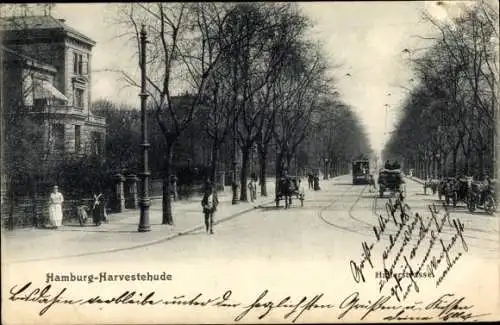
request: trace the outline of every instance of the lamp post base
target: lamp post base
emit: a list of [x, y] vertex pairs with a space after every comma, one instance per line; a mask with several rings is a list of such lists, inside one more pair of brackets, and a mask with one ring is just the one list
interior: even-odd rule
[[232, 203], [233, 205], [238, 204], [238, 186], [233, 183], [232, 186]]
[[149, 219], [149, 209], [150, 203], [148, 199], [148, 202], [141, 201], [140, 204], [140, 220], [138, 228], [138, 232], [147, 232], [151, 231]]
[[138, 232], [147, 232], [151, 231], [151, 230], [150, 226], [147, 226], [139, 225], [138, 230]]

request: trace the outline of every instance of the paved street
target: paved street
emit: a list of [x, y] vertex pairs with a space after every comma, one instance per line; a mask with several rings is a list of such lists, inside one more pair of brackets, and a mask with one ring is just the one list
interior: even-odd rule
[[[232, 218], [228, 217], [244, 210], [243, 205], [233, 206], [227, 201], [221, 205], [218, 220], [229, 218], [215, 226], [215, 235], [206, 235], [203, 229], [194, 227], [201, 222], [199, 208], [189, 204], [177, 206], [177, 221], [197, 214], [198, 222], [192, 221], [191, 230], [173, 237], [174, 230], [162, 231], [155, 225], [152, 232], [144, 234], [135, 232], [135, 228], [122, 233], [120, 229], [130, 228], [124, 221], [113, 231], [59, 231], [44, 236], [57, 238], [57, 242], [51, 244], [46, 240], [41, 247], [36, 238], [5, 236], [4, 255], [8, 257], [3, 267], [7, 275], [14, 277], [27, 269], [47, 270], [66, 270], [70, 272], [98, 271], [129, 272], [141, 270], [162, 270], [173, 274], [174, 280], [169, 287], [173, 290], [192, 288], [203, 288], [211, 292], [225, 285], [248, 292], [255, 286], [271, 288], [276, 291], [299, 292], [299, 287], [333, 294], [337, 292], [348, 293], [354, 289], [373, 293], [377, 291], [377, 282], [373, 280], [376, 271], [383, 270], [379, 255], [383, 247], [376, 246], [372, 251], [373, 268], [365, 268], [366, 283], [355, 283], [349, 260], [359, 263], [362, 259], [362, 243], [376, 243], [373, 227], [378, 224], [378, 215], [386, 216], [387, 197], [380, 198], [366, 185], [353, 185], [349, 175], [330, 180], [321, 182], [321, 191], [306, 190], [306, 200], [303, 208], [297, 199], [290, 209], [276, 208], [272, 202]], [[470, 298], [498, 285], [499, 218], [479, 212], [470, 215], [462, 205], [450, 210], [450, 223], [446, 222], [441, 233], [436, 235], [447, 244], [457, 232], [453, 227], [451, 219], [459, 219], [463, 225], [463, 236], [468, 251], [463, 250], [461, 239], [456, 239], [456, 244], [447, 252], [451, 258], [460, 252], [462, 256], [436, 292], [435, 279], [421, 279], [420, 291], [428, 290], [425, 294], [442, 293], [449, 288], [455, 291], [466, 290]], [[410, 206], [412, 214], [417, 212], [430, 221], [428, 204], [439, 203], [436, 196], [424, 195], [422, 185], [408, 178], [406, 203]], [[383, 245], [389, 245], [389, 235], [395, 236], [398, 227], [391, 221], [386, 226], [382, 239]], [[438, 257], [443, 248], [438, 242], [429, 253]], [[466, 287], [457, 287], [457, 283], [475, 276], [478, 281], [469, 281]], [[414, 234], [409, 241], [409, 247], [416, 247], [419, 237]], [[60, 258], [34, 261], [34, 251], [41, 259], [60, 256]], [[26, 241], [21, 251], [14, 251], [22, 240]], [[296, 283], [298, 287], [290, 287], [290, 283]], [[422, 244], [424, 252], [428, 244]], [[158, 206], [153, 209], [158, 214]]]
[[[165, 241], [183, 234], [204, 228], [201, 212], [201, 197], [194, 196], [188, 200], [177, 201], [173, 203], [174, 226], [162, 225], [162, 208], [161, 199], [156, 198], [151, 201], [150, 214], [151, 231], [143, 233], [137, 232], [140, 210], [127, 210], [123, 213], [109, 214], [109, 223], [96, 227], [90, 222], [83, 227], [75, 223], [67, 223], [57, 230], [47, 229], [18, 229], [14, 231], [3, 231], [2, 246], [3, 260], [7, 262], [12, 261], [33, 261], [67, 257], [71, 256], [94, 255], [106, 252], [117, 252]], [[259, 194], [256, 202], [241, 202], [232, 206], [232, 193], [229, 188], [219, 194], [219, 210], [216, 216], [216, 220], [225, 220], [256, 209], [260, 205], [265, 204], [274, 199], [274, 181], [268, 181], [268, 197], [261, 197]], [[46, 249], [54, 245], [55, 249]]]

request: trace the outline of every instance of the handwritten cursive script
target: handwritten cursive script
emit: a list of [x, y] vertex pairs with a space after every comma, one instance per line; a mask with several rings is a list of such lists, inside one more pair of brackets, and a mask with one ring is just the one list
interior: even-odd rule
[[[366, 282], [366, 273], [367, 265], [372, 269], [383, 269], [383, 276], [378, 285], [379, 293], [383, 292], [384, 288], [388, 287], [388, 293], [399, 301], [405, 300], [412, 291], [419, 293], [420, 289], [418, 283], [419, 279], [426, 278], [436, 278], [436, 286], [439, 286], [464, 253], [468, 251], [468, 247], [463, 235], [464, 225], [458, 218], [452, 219], [444, 204], [441, 212], [436, 205], [429, 206], [430, 217], [426, 218], [418, 212], [411, 216], [409, 206], [398, 203], [394, 205], [390, 200], [386, 205], [387, 216], [378, 215], [377, 225], [372, 228], [376, 239], [373, 243], [361, 242], [362, 252], [360, 262], [350, 260], [349, 265], [355, 283]], [[383, 235], [387, 235], [388, 243], [384, 246], [378, 247], [381, 251], [381, 256], [374, 253], [375, 249], [383, 243]], [[456, 247], [459, 241], [464, 252], [456, 252]], [[445, 233], [445, 228], [452, 231], [451, 239], [445, 238], [449, 233]], [[387, 231], [391, 222], [397, 230]], [[421, 274], [428, 275], [422, 278]]]
[[176, 295], [169, 298], [161, 297], [155, 291], [141, 292], [126, 290], [115, 295], [111, 296], [70, 297], [70, 291], [67, 287], [59, 288], [50, 284], [41, 288], [34, 286], [32, 282], [28, 282], [20, 286], [16, 285], [11, 287], [8, 299], [11, 303], [26, 303], [39, 304], [42, 308], [37, 315], [42, 316], [59, 305], [71, 305], [75, 306], [94, 305], [101, 307], [108, 305], [123, 305], [140, 307], [149, 306], [174, 306], [186, 308], [220, 308], [234, 311], [236, 315], [233, 321], [238, 322], [253, 314], [258, 320], [263, 320], [272, 313], [280, 312], [283, 319], [295, 322], [307, 312], [314, 310], [325, 310], [328, 318], [345, 319], [349, 314], [349, 319], [365, 320], [369, 316], [375, 320], [471, 320], [490, 315], [490, 313], [474, 314], [475, 305], [465, 302], [465, 297], [458, 297], [451, 293], [444, 294], [437, 299], [426, 303], [419, 301], [409, 304], [402, 304], [394, 300], [394, 296], [383, 295], [374, 299], [364, 300], [357, 291], [342, 299], [337, 303], [329, 301], [322, 292], [307, 296], [297, 297], [288, 296], [271, 298], [269, 290], [264, 290], [248, 303], [235, 300], [233, 290], [227, 290], [221, 295], [212, 297], [202, 293], [195, 294], [191, 296], [182, 295]]

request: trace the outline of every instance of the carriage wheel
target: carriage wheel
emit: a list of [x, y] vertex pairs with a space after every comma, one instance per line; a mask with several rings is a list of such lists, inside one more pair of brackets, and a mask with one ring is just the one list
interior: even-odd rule
[[496, 209], [496, 206], [495, 201], [492, 195], [488, 195], [485, 200], [484, 206], [485, 210], [488, 214], [492, 214], [495, 213]]
[[476, 207], [476, 205], [473, 198], [469, 198], [467, 204], [468, 209], [471, 213], [475, 211]]

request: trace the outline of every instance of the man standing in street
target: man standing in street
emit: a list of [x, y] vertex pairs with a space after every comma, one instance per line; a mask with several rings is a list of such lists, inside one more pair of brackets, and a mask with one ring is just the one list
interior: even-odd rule
[[209, 181], [205, 187], [205, 191], [202, 199], [202, 203], [204, 218], [205, 220], [206, 232], [213, 235], [213, 218], [219, 202], [218, 201], [216, 189], [212, 185]]

